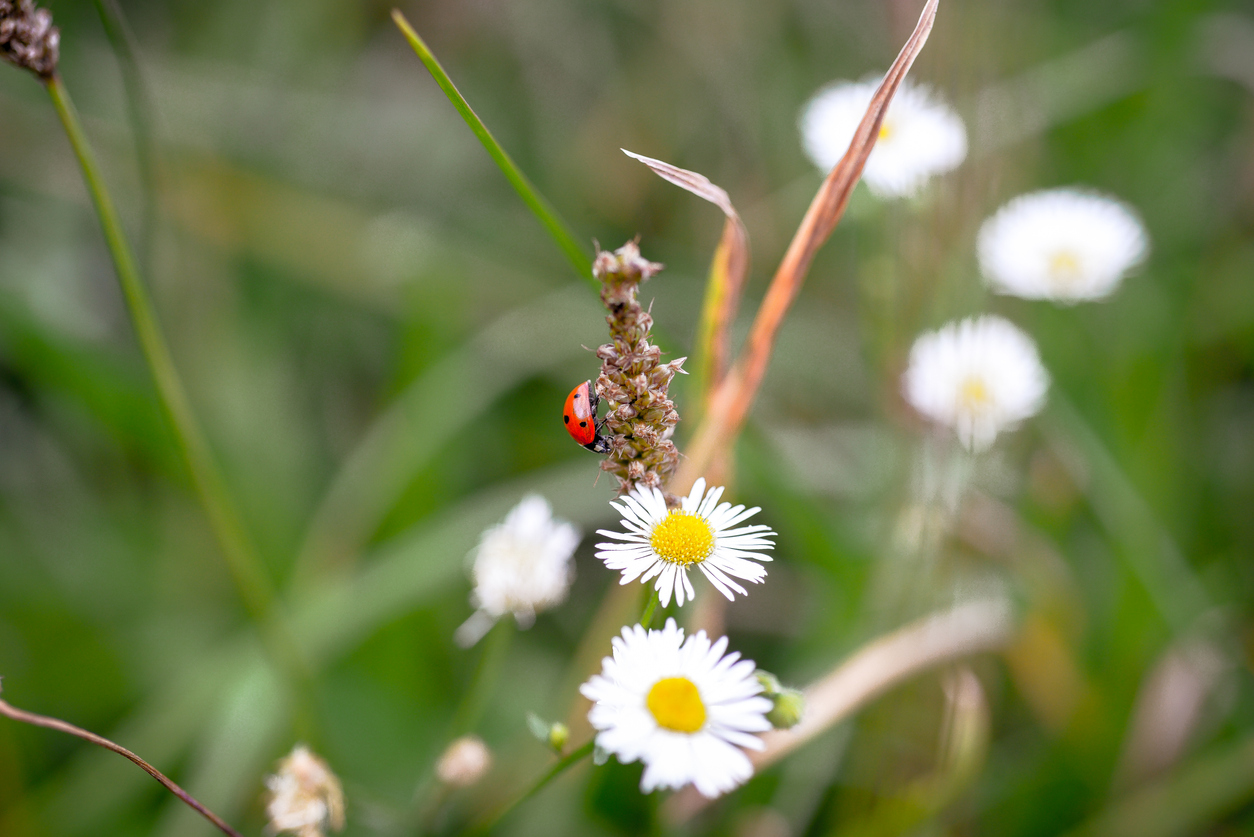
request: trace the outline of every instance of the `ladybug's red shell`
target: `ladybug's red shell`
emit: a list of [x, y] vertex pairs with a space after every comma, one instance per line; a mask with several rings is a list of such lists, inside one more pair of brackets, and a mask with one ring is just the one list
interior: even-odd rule
[[568, 432], [575, 441], [590, 451], [603, 454], [611, 452], [610, 437], [601, 435], [597, 417], [599, 397], [591, 381], [585, 381], [576, 386], [566, 398], [563, 413], [564, 423]]
[[563, 417], [566, 428], [573, 439], [583, 446], [593, 450], [597, 441], [596, 410], [598, 398], [589, 380], [576, 386], [566, 398], [563, 413]]

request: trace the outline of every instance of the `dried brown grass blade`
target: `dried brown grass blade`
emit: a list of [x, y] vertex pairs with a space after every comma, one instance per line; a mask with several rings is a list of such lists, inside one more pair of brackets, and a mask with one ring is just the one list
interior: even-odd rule
[[723, 378], [728, 356], [728, 332], [738, 306], [749, 264], [749, 247], [747, 230], [731, 202], [727, 192], [699, 173], [677, 167], [666, 162], [621, 149], [628, 156], [641, 162], [662, 178], [719, 207], [726, 217], [719, 244], [712, 260], [699, 333], [699, 357], [698, 376], [702, 391], [708, 393]]
[[818, 191], [791, 242], [760, 307], [741, 356], [710, 397], [710, 409], [686, 451], [687, 458], [669, 487], [671, 493], [683, 493], [732, 442], [747, 414], [769, 362], [778, 330], [786, 313], [794, 301], [817, 250], [829, 236], [841, 218], [876, 141], [889, 103], [927, 40], [935, 19], [938, 0], [927, 0], [914, 31], [882, 80], [844, 156], [833, 168]]
[[[766, 749], [747, 753], [758, 772], [848, 718], [885, 692], [913, 677], [976, 654], [1002, 649], [1014, 638], [1016, 627], [1010, 603], [1001, 597], [970, 601], [922, 618], [868, 643], [804, 690], [805, 710], [800, 724], [788, 730], [771, 730], [761, 735]], [[673, 823], [687, 820], [708, 802], [689, 786], [666, 802], [664, 817]]]

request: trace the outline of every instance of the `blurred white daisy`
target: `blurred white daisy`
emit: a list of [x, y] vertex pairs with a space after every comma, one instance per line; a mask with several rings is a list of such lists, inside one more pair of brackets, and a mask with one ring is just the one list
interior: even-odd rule
[[[931, 177], [954, 169], [964, 160], [967, 152], [967, 133], [961, 118], [946, 104], [933, 96], [927, 88], [913, 86], [908, 81], [902, 83], [887, 110], [875, 145], [867, 161], [862, 178], [878, 197], [910, 196], [918, 192]], [[815, 165], [829, 171], [845, 154], [880, 82], [877, 78], [856, 82], [837, 82], [819, 91], [804, 108], [800, 121], [804, 149]]]
[[999, 432], [1037, 413], [1044, 403], [1048, 377], [1031, 338], [1011, 323], [995, 315], [948, 324], [937, 331], [923, 334], [914, 343], [903, 379], [903, 389], [906, 399], [924, 416], [953, 428], [963, 445], [973, 451], [982, 451], [990, 446]]
[[266, 807], [269, 832], [275, 834], [290, 832], [302, 837], [323, 837], [323, 828], [328, 826], [339, 832], [345, 825], [344, 797], [340, 782], [324, 761], [315, 755], [304, 745], [298, 745], [279, 763], [275, 774], [266, 777], [265, 783], [269, 791]]
[[474, 557], [472, 572], [475, 586], [471, 598], [478, 611], [458, 629], [455, 640], [464, 647], [474, 644], [503, 614], [512, 613], [519, 626], [525, 628], [532, 624], [536, 613], [561, 603], [566, 597], [574, 572], [572, 556], [581, 536], [571, 524], [553, 517], [548, 502], [540, 495], [527, 495], [511, 510], [502, 523], [483, 532]]
[[622, 571], [621, 585], [639, 578], [643, 583], [657, 577], [655, 585], [662, 606], [668, 606], [673, 593], [679, 606], [695, 596], [687, 571], [695, 564], [717, 590], [730, 600], [734, 598], [733, 591], [745, 595], [747, 591], [732, 577], [758, 583], [766, 576], [765, 568], [755, 561], [767, 562], [773, 559], [757, 550], [772, 549], [774, 533], [768, 526], [756, 525], [733, 528], [761, 510], [719, 501], [725, 489], [716, 487], [705, 493], [705, 478], [699, 478], [679, 508], [669, 509], [661, 492], [655, 488], [640, 488], [610, 504], [622, 514], [626, 533], [598, 529], [598, 533], [626, 543], [598, 543], [596, 556], [610, 569]]
[[1055, 189], [1026, 194], [1013, 199], [982, 224], [978, 239], [978, 252], [982, 273], [996, 292], [1032, 299], [1046, 299], [1067, 303], [1099, 299], [1112, 293], [1127, 272], [1143, 259], [1149, 246], [1144, 226], [1132, 209], [1112, 198], [1070, 189]]
[[616, 755], [623, 764], [641, 760], [646, 766], [641, 783], [642, 792], [693, 784], [702, 795], [712, 798], [733, 789], [752, 776], [753, 768], [743, 749], [763, 749], [763, 743], [755, 734], [772, 728], [766, 717], [772, 706], [755, 675], [755, 664], [734, 652], [724, 656], [728, 641], [725, 637], [712, 644], [702, 630], [684, 640], [684, 632], [669, 618], [662, 630], [646, 630], [639, 625], [625, 628], [612, 642], [613, 656], [604, 658], [602, 671], [580, 687], [581, 694], [593, 701], [588, 720], [597, 731], [596, 742], [600, 748]]

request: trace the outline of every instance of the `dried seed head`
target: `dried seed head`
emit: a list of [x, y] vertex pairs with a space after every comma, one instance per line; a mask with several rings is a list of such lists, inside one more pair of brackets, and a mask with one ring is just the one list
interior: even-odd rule
[[344, 797], [340, 782], [324, 761], [303, 745], [297, 745], [290, 754], [279, 762], [276, 773], [265, 780], [270, 793], [266, 806], [270, 833], [292, 832], [299, 837], [323, 837], [324, 826], [339, 831], [345, 826]]
[[51, 13], [44, 9], [36, 8], [32, 0], [0, 0], [0, 57], [18, 67], [32, 71], [42, 78], [50, 78], [56, 71], [59, 55], [59, 30], [53, 26]]
[[481, 738], [473, 735], [469, 735], [456, 739], [442, 754], [437, 764], [436, 772], [442, 782], [457, 787], [467, 787], [479, 781], [491, 766], [491, 752]]
[[610, 441], [610, 454], [601, 467], [618, 478], [620, 495], [637, 486], [661, 487], [675, 470], [679, 457], [674, 445], [666, 440], [679, 417], [666, 391], [675, 373], [682, 370], [682, 360], [662, 364], [662, 350], [648, 340], [653, 318], [637, 301], [638, 286], [663, 268], [643, 258], [635, 241], [628, 242], [614, 252], [598, 251], [593, 268], [594, 275], [602, 284], [602, 299], [609, 313], [606, 318], [612, 341], [598, 348], [597, 355], [604, 362], [596, 384], [597, 393], [611, 405], [603, 424]]

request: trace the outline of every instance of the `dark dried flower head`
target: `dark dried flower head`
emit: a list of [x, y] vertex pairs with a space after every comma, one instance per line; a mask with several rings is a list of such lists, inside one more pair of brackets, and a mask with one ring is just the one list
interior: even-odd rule
[[610, 438], [610, 454], [601, 466], [618, 478], [620, 495], [638, 486], [662, 487], [677, 467], [679, 453], [670, 437], [680, 418], [666, 392], [675, 374], [683, 371], [684, 358], [662, 364], [660, 348], [649, 342], [652, 317], [637, 301], [638, 286], [662, 269], [662, 265], [643, 259], [635, 240], [612, 252], [599, 250], [592, 270], [602, 285], [602, 299], [609, 312], [607, 319], [613, 341], [597, 348], [597, 356], [604, 362], [596, 384], [598, 395], [609, 403], [604, 428]]
[[50, 78], [56, 71], [59, 55], [59, 30], [52, 25], [52, 16], [47, 10], [36, 8], [32, 0], [0, 0], [0, 56], [11, 64], [31, 71], [43, 78]]

